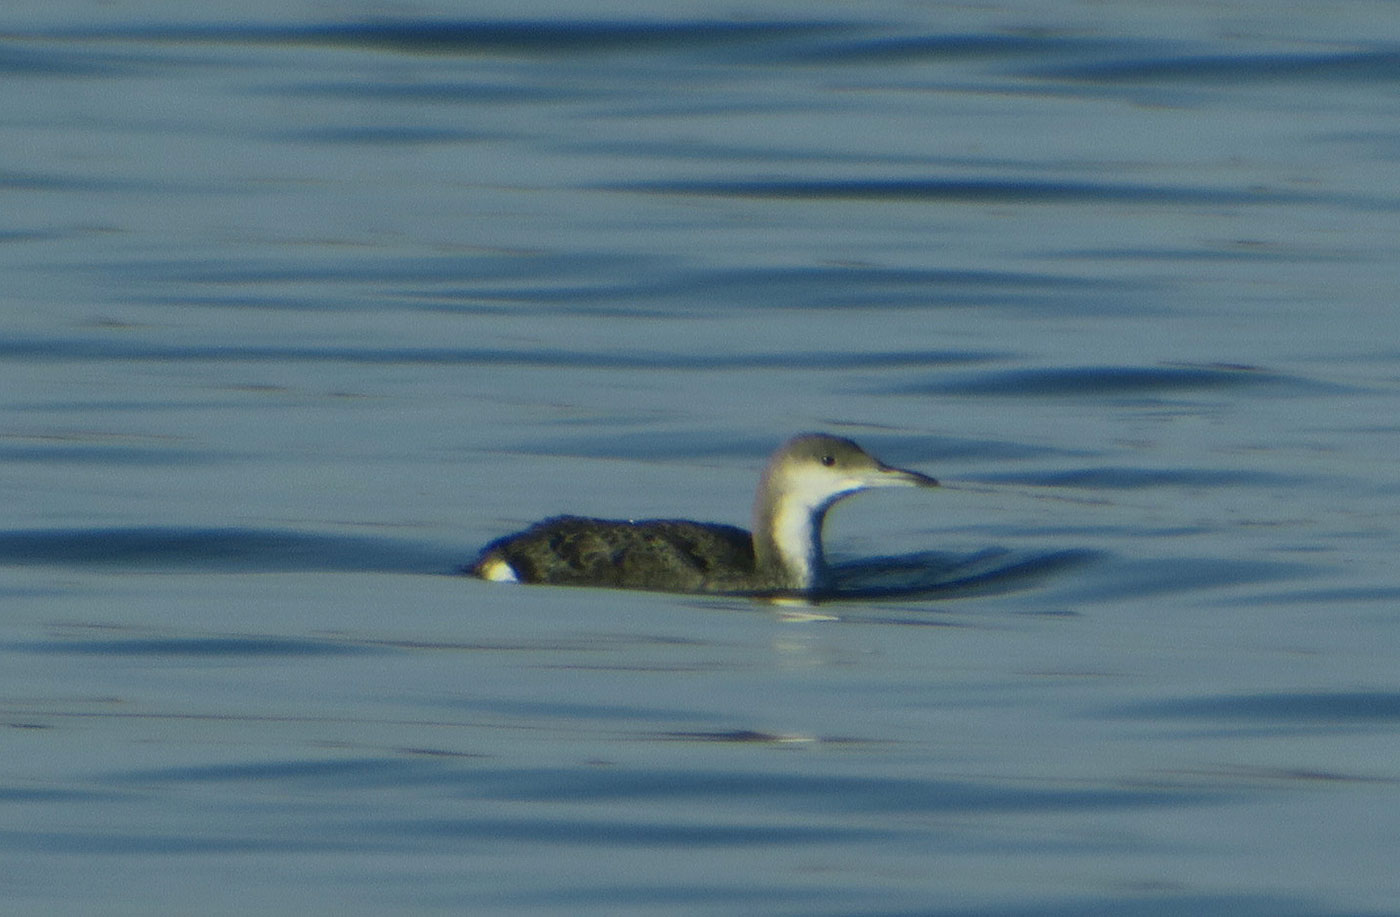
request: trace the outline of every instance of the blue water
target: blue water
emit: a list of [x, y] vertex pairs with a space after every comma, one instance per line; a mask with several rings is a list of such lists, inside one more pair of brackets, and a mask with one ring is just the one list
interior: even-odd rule
[[[0, 271], [0, 495], [0, 896], [7, 912], [85, 914], [406, 913], [898, 915], [1371, 915], [1400, 913], [1395, 861], [1400, 829], [1400, 479], [1400, 189], [1400, 16], [1389, 5], [931, 4], [572, 5], [85, 4], [13, 3], [0, 12]], [[702, 597], [500, 586], [454, 575], [483, 542], [554, 513], [745, 522], [757, 471], [779, 441], [808, 428], [850, 435], [891, 463], [938, 476], [943, 490], [878, 492], [841, 505], [828, 520], [828, 552], [850, 572], [891, 558], [940, 572], [937, 588], [799, 608]]]

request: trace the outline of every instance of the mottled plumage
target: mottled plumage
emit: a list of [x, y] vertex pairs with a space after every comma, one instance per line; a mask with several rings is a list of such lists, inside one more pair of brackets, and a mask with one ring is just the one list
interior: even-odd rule
[[885, 466], [848, 439], [819, 434], [805, 434], [789, 440], [772, 457], [761, 478], [754, 505], [754, 535], [734, 526], [678, 520], [615, 521], [573, 516], [557, 516], [486, 545], [470, 572], [490, 580], [702, 593], [818, 593], [829, 586], [821, 545], [821, 529], [826, 511], [839, 499], [867, 488], [885, 486], [936, 486], [937, 481], [922, 474]]
[[744, 590], [752, 584], [754, 575], [753, 541], [748, 531], [732, 526], [676, 520], [617, 521], [574, 516], [557, 516], [537, 523], [524, 531], [497, 540], [485, 548], [482, 556], [505, 560], [521, 582], [692, 592], [724, 592]]

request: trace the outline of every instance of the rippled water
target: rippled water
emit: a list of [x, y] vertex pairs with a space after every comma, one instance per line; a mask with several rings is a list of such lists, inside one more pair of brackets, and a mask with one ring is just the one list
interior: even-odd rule
[[[1395, 913], [1400, 760], [1397, 288], [1400, 20], [1389, 5], [1158, 4], [817, 5], [773, 2], [737, 7], [416, 6], [11, 4], [0, 15], [3, 330], [0, 334], [0, 724], [0, 870], [10, 910], [38, 913], [542, 913], [1350, 915]], [[712, 598], [488, 585], [453, 573], [485, 541], [553, 513], [745, 521], [757, 471], [777, 442], [806, 428], [851, 435], [891, 463], [937, 475], [942, 491], [868, 494], [831, 514], [827, 548], [852, 577], [891, 561], [938, 572], [935, 587], [797, 609]]]

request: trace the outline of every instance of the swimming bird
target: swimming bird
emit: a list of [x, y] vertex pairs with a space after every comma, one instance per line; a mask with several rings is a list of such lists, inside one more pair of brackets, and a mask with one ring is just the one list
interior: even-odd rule
[[895, 486], [935, 487], [939, 482], [926, 475], [885, 465], [849, 439], [809, 432], [790, 439], [774, 453], [761, 476], [754, 503], [752, 533], [731, 525], [664, 519], [626, 521], [560, 515], [487, 544], [468, 572], [491, 581], [623, 588], [687, 593], [818, 594], [829, 590], [832, 582], [822, 554], [821, 530], [826, 512], [840, 499], [869, 488]]

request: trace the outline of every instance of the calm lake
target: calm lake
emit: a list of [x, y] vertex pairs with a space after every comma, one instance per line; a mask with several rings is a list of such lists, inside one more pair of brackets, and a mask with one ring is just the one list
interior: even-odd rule
[[[1394, 4], [928, 3], [311, 3], [18, 2], [0, 10], [0, 310], [0, 910], [40, 914], [1044, 915], [1318, 917], [1400, 914], [1400, 182], [1400, 11]], [[711, 597], [489, 584], [457, 575], [484, 542], [559, 512], [620, 518], [681, 517], [746, 525], [758, 472], [779, 442], [805, 429], [851, 436], [889, 463], [939, 477], [943, 489], [875, 491], [832, 511], [825, 543], [835, 563], [909, 559], [945, 573], [930, 592], [790, 607]]]

